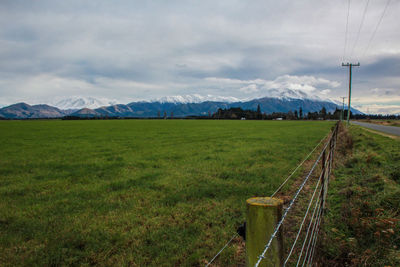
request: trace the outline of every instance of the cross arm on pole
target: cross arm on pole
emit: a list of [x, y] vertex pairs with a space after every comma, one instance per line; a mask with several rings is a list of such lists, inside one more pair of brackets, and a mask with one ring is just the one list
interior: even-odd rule
[[353, 66], [358, 66], [356, 67], [360, 66], [360, 63], [359, 62], [354, 64], [352, 63], [342, 63], [342, 66], [346, 67]]
[[352, 67], [356, 67], [360, 66], [360, 64], [359, 62], [355, 64], [349, 63], [342, 63], [342, 66], [345, 67], [349, 67], [349, 90], [348, 103], [347, 120], [347, 124], [349, 125], [350, 116], [351, 106], [351, 94], [352, 76]]

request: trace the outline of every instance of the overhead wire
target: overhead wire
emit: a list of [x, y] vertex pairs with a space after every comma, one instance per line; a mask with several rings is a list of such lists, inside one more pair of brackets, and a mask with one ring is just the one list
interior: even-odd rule
[[360, 25], [358, 31], [355, 41], [355, 42], [351, 51], [350, 56], [350, 60], [353, 56], [355, 48], [357, 45], [361, 31], [361, 30], [363, 26], [366, 14], [369, 4], [370, 0], [367, 0], [366, 5], [364, 9]]
[[345, 41], [343, 50], [343, 54], [342, 61], [346, 60], [345, 59], [345, 55], [347, 46], [348, 37], [347, 39], [348, 33], [348, 27], [349, 17], [350, 5], [350, 1], [352, 0], [348, 0], [347, 16], [346, 23], [346, 24]]
[[387, 0], [386, 4], [384, 8], [380, 18], [374, 30], [363, 54], [362, 57], [364, 57], [369, 49], [371, 44], [382, 21], [388, 7], [391, 1], [392, 0]]

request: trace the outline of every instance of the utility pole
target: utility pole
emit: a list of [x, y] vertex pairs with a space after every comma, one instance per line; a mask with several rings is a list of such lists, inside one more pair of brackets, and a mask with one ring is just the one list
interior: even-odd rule
[[342, 108], [341, 115], [341, 119], [339, 120], [343, 121], [344, 117], [344, 101], [346, 97], [340, 97], [343, 99]]
[[350, 116], [351, 100], [351, 92], [352, 74], [352, 67], [356, 67], [360, 66], [360, 63], [355, 64], [349, 63], [345, 63], [347, 64], [342, 63], [342, 66], [347, 67], [349, 67], [349, 88], [348, 105], [347, 121], [347, 125], [349, 125]]

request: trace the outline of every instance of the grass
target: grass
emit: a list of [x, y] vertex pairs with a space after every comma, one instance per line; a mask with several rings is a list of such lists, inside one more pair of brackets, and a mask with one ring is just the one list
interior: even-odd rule
[[360, 120], [360, 121], [369, 123], [380, 124], [378, 125], [393, 126], [400, 127], [400, 120], [378, 120], [364, 119], [366, 120]]
[[[114, 265], [121, 266], [201, 266], [217, 252], [244, 219], [245, 199], [254, 196], [268, 196], [330, 129], [334, 122], [264, 121], [112, 120], [104, 121], [0, 121], [0, 266]], [[233, 246], [219, 258], [219, 265], [234, 266], [239, 259]]]
[[346, 151], [342, 149], [347, 155], [342, 166], [335, 171], [336, 178], [331, 182], [328, 200], [329, 210], [325, 217], [324, 228], [324, 238], [321, 255], [324, 259], [324, 265], [329, 266], [400, 266], [400, 144], [398, 140], [371, 133], [357, 126], [350, 126], [351, 139], [347, 143], [353, 146], [352, 150]]

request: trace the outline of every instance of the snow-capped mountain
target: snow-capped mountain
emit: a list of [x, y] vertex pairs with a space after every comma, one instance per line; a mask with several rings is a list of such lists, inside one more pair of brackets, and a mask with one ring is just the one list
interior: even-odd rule
[[242, 100], [235, 97], [231, 97], [208, 95], [203, 96], [198, 94], [193, 94], [191, 95], [182, 95], [168, 96], [153, 100], [149, 101], [149, 102], [170, 103], [180, 104], [193, 103], [201, 103], [206, 101], [221, 102], [229, 102], [227, 103], [238, 102]]
[[179, 104], [196, 103], [200, 103], [208, 101], [219, 102], [224, 102], [228, 103], [248, 101], [255, 98], [262, 98], [264, 97], [291, 100], [289, 99], [301, 99], [303, 100], [308, 99], [322, 101], [330, 101], [329, 99], [319, 96], [314, 93], [308, 93], [304, 91], [292, 89], [269, 89], [265, 90], [255, 97], [249, 98], [239, 98], [231, 96], [217, 96], [208, 94], [208, 95], [193, 94], [189, 95], [178, 95], [162, 97], [160, 98], [151, 100], [146, 102], [172, 103]]
[[316, 94], [308, 93], [304, 91], [292, 89], [270, 89], [265, 92], [264, 91], [261, 97], [265, 97], [283, 99], [300, 99], [304, 100], [305, 99], [309, 99], [321, 101], [325, 101], [329, 99], [324, 99], [320, 97]]
[[104, 98], [85, 97], [77, 96], [67, 98], [56, 101], [54, 101], [53, 105], [58, 108], [63, 109], [77, 109], [88, 108], [93, 109], [98, 108], [104, 106], [114, 105], [117, 104], [117, 101]]
[[[31, 106], [24, 103], [15, 104], [4, 108], [0, 108], [0, 117], [9, 118], [43, 118], [60, 117], [68, 115], [88, 117], [92, 116], [121, 117], [159, 117], [163, 114], [173, 114], [178, 117], [205, 115], [216, 112], [219, 108], [223, 109], [237, 107], [254, 110], [260, 107], [262, 112], [268, 113], [279, 112], [286, 112], [297, 110], [301, 107], [304, 113], [320, 111], [324, 106], [328, 112], [334, 112], [337, 108], [341, 108], [341, 103], [317, 95], [315, 92], [307, 93], [303, 91], [291, 89], [269, 89], [262, 92], [263, 96], [247, 99], [239, 99], [234, 97], [230, 97], [207, 95], [203, 96], [198, 94], [188, 95], [178, 95], [165, 97], [150, 101], [141, 101], [131, 102], [127, 104], [117, 104], [117, 101], [102, 98], [86, 97], [72, 97], [60, 100], [53, 104], [57, 108], [46, 105], [37, 105]], [[361, 112], [352, 108], [352, 112], [357, 115]]]

